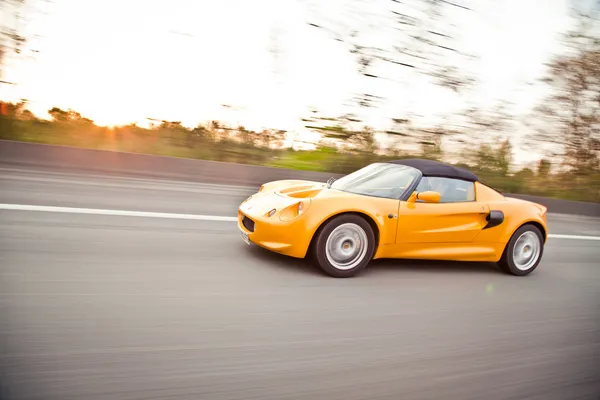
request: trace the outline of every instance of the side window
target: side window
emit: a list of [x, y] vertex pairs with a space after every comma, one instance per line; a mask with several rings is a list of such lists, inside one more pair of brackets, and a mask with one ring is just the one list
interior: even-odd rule
[[438, 177], [423, 177], [420, 182], [416, 190], [419, 192], [428, 191], [435, 191], [441, 194], [440, 203], [465, 202], [475, 201], [475, 194], [474, 183], [462, 180]]

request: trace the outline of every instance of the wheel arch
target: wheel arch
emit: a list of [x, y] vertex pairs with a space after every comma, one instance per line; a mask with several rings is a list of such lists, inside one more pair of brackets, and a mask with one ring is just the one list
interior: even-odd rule
[[525, 225], [532, 225], [538, 228], [540, 231], [543, 237], [543, 244], [545, 244], [547, 240], [547, 236], [548, 234], [546, 229], [542, 224], [537, 221], [528, 221], [530, 222], [523, 223], [519, 228]]
[[374, 248], [376, 253], [378, 248], [380, 240], [380, 230], [378, 225], [374, 218], [366, 213], [359, 211], [342, 211], [329, 216], [320, 223], [318, 227], [315, 231], [312, 236], [309, 244], [307, 253], [309, 253], [313, 250], [315, 241], [319, 234], [328, 222], [337, 217], [344, 215], [356, 215], [362, 218], [370, 225], [375, 237], [375, 244]]
[[509, 237], [509, 241], [517, 230], [518, 230], [524, 226], [528, 225], [532, 225], [539, 229], [543, 237], [543, 243], [545, 244], [547, 240], [547, 231], [543, 224], [542, 225], [539, 221], [533, 220], [528, 220], [518, 225], [513, 231]]
[[539, 229], [543, 237], [543, 244], [545, 245], [547, 241], [547, 230], [539, 221], [533, 220], [529, 220], [524, 222], [523, 222], [515, 227], [515, 229], [511, 232], [509, 237], [508, 238], [508, 239], [504, 245], [503, 253], [503, 255], [506, 250], [510, 241], [514, 235], [516, 231], [517, 231], [524, 226], [529, 225], [535, 226], [538, 230]]

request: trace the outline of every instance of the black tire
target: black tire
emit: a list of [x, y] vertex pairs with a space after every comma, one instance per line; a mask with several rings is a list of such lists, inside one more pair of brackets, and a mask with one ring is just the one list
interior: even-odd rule
[[[505, 249], [501, 258], [498, 263], [499, 268], [505, 273], [517, 276], [526, 276], [536, 269], [542, 259], [544, 251], [544, 239], [540, 230], [535, 225], [527, 224], [519, 228], [511, 237]], [[539, 251], [537, 255], [537, 259], [533, 262], [520, 268], [519, 267], [514, 257], [514, 250], [517, 242], [524, 234], [528, 234], [533, 241], [537, 236], [537, 244]], [[532, 233], [535, 237], [531, 236]]]
[[[330, 220], [319, 230], [315, 239], [312, 254], [317, 266], [325, 273], [330, 276], [338, 278], [346, 278], [355, 276], [365, 268], [370, 262], [373, 256], [375, 249], [376, 239], [375, 234], [370, 224], [363, 218], [354, 214], [342, 214]], [[346, 241], [349, 250], [357, 249], [358, 253], [356, 259], [350, 264], [348, 269], [342, 268], [331, 262], [328, 256], [327, 243], [330, 236], [335, 230], [337, 235], [336, 227], [341, 230], [350, 229], [362, 233], [366, 239], [366, 247], [364, 247], [364, 239], [362, 245], [356, 245], [357, 241], [355, 240], [353, 245]]]

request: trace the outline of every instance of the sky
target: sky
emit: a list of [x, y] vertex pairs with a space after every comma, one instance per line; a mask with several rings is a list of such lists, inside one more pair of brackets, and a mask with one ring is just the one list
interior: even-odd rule
[[[301, 120], [312, 106], [327, 115], [335, 116], [345, 111], [344, 102], [365, 83], [358, 76], [348, 49], [322, 31], [309, 26], [306, 21], [326, 22], [341, 19], [340, 11], [348, 0], [201, 0], [141, 1], [137, 0], [54, 0], [36, 5], [42, 12], [27, 22], [27, 31], [42, 36], [30, 44], [40, 51], [33, 57], [22, 57], [9, 63], [4, 79], [19, 83], [1, 88], [0, 97], [7, 100], [30, 99], [30, 110], [43, 117], [51, 107], [72, 108], [102, 125], [145, 123], [147, 117], [180, 121], [188, 127], [212, 119], [238, 123], [252, 129], [267, 127], [291, 130], [301, 130]], [[512, 100], [518, 113], [525, 115], [544, 93], [539, 85], [530, 85], [544, 73], [544, 64], [557, 49], [559, 35], [568, 25], [568, 0], [455, 0], [475, 9], [471, 12], [456, 11], [457, 31], [461, 47], [477, 54], [480, 60], [470, 66], [482, 82], [472, 100], [486, 107], [502, 99]], [[389, 117], [406, 111], [422, 116], [426, 122], [436, 114], [457, 112], [467, 101], [427, 83], [423, 77], [411, 76], [407, 70], [387, 72], [410, 85], [385, 81], [369, 85], [369, 89], [390, 100], [368, 116], [367, 122], [376, 128], [389, 129]], [[354, 18], [380, 14], [389, 9], [390, 0], [372, 0], [362, 5], [364, 12]], [[540, 158], [532, 149], [516, 148], [517, 163]], [[390, 30], [378, 30], [371, 38], [374, 44], [390, 38]], [[521, 147], [517, 133], [515, 143]], [[273, 47], [279, 50], [274, 58]]]

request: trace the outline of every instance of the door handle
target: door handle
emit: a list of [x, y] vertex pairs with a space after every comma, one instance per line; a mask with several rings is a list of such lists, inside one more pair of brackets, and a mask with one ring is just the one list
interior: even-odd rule
[[390, 219], [395, 218], [393, 219], [397, 218], [397, 215], [389, 214], [388, 214], [388, 218]]

